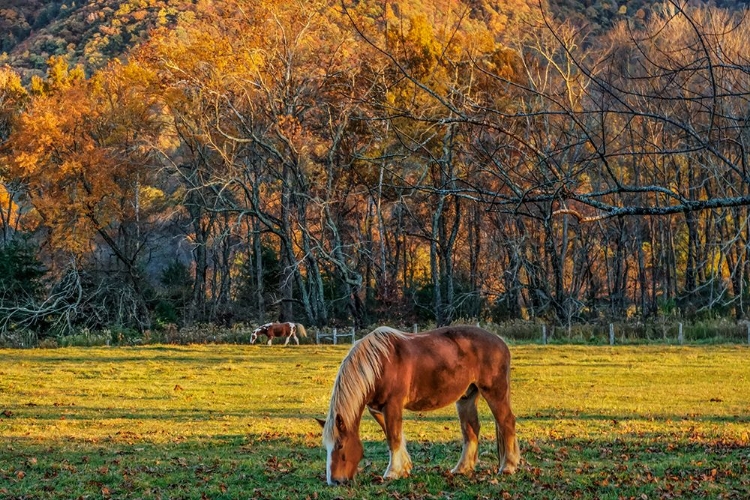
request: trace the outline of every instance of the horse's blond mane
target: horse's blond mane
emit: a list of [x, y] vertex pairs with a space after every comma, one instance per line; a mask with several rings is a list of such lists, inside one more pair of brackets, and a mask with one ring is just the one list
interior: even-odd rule
[[336, 415], [340, 415], [345, 426], [351, 429], [365, 403], [364, 398], [374, 387], [383, 370], [383, 360], [390, 357], [393, 338], [405, 338], [407, 334], [389, 327], [379, 327], [355, 343], [342, 362], [333, 387], [328, 414], [323, 432], [324, 439], [329, 442], [333, 442], [337, 438], [338, 430], [335, 421]]

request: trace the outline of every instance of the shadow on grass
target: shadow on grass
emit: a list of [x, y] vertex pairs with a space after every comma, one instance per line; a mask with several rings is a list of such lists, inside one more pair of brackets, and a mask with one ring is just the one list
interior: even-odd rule
[[480, 442], [480, 464], [475, 473], [463, 478], [447, 473], [460, 457], [459, 441], [409, 441], [408, 448], [414, 462], [412, 478], [382, 483], [380, 477], [389, 460], [384, 440], [364, 441], [365, 457], [360, 464], [359, 479], [350, 487], [325, 487], [325, 450], [305, 437], [225, 434], [173, 443], [93, 443], [82, 440], [45, 440], [23, 437], [6, 440], [0, 459], [0, 495], [4, 498], [190, 498], [357, 498], [406, 497], [421, 499], [444, 497], [459, 498], [498, 497], [503, 490], [518, 498], [616, 498], [620, 496], [655, 496], [670, 492], [674, 496], [698, 496], [747, 498], [747, 450], [741, 443], [720, 441], [699, 443], [676, 439], [665, 440], [665, 435], [656, 432], [616, 439], [602, 438], [529, 440], [522, 438], [520, 443], [524, 460], [518, 475], [498, 477], [494, 441]]
[[[21, 402], [17, 404], [4, 406], [1, 410], [10, 412], [11, 417], [0, 415], [0, 421], [15, 418], [24, 418], [45, 421], [64, 419], [81, 421], [119, 419], [183, 422], [206, 421], [219, 418], [256, 419], [294, 419], [311, 421], [317, 418], [325, 418], [328, 409], [322, 408], [319, 413], [299, 411], [297, 402], [290, 402], [288, 407], [263, 409], [235, 409], [228, 411], [220, 409], [180, 408], [158, 410], [146, 409], [132, 410], [126, 407], [107, 408], [60, 403], [50, 404], [39, 404], [28, 402]], [[730, 423], [739, 424], [750, 423], [750, 414], [730, 415], [703, 414], [699, 415], [655, 413], [628, 413], [598, 414], [555, 409], [529, 414], [518, 414], [517, 418], [520, 424], [525, 422], [544, 421], [551, 422], [563, 420], [593, 422], [616, 422], [622, 424], [639, 421], [665, 423], [685, 421], [721, 424]], [[416, 413], [407, 411], [404, 415], [404, 421], [412, 425], [422, 422], [434, 424], [458, 424], [458, 416], [430, 413]], [[492, 420], [491, 414], [486, 408], [480, 411], [480, 419], [484, 422]], [[367, 420], [371, 418], [365, 414], [362, 420]]]
[[[298, 346], [274, 346], [228, 345], [224, 344], [215, 346], [208, 345], [196, 346], [159, 346], [74, 348], [70, 353], [65, 348], [45, 351], [41, 354], [37, 350], [33, 355], [23, 350], [6, 350], [0, 353], [0, 360], [7, 358], [10, 362], [40, 365], [64, 363], [78, 365], [95, 365], [107, 363], [160, 362], [168, 364], [189, 364], [195, 366], [201, 366], [206, 363], [225, 363], [232, 360], [257, 361], [267, 364], [275, 364], [284, 365], [299, 362], [299, 356], [318, 355], [322, 352], [316, 344], [306, 348], [298, 348]], [[341, 354], [331, 350], [332, 359], [340, 362]]]
[[[604, 414], [589, 413], [566, 410], [551, 409], [543, 412], [536, 411], [532, 414], [516, 414], [517, 421], [545, 421], [568, 420], [597, 421], [611, 421], [615, 420], [622, 423], [629, 421], [671, 422], [686, 421], [724, 423], [750, 423], [750, 414], [730, 415], [703, 414], [699, 415], [681, 414], [624, 412], [620, 413]], [[432, 413], [428, 412], [423, 413], [405, 411], [403, 417], [404, 421], [411, 422], [447, 423], [458, 422], [458, 416]], [[252, 413], [277, 418], [324, 418], [327, 412], [327, 408], [322, 408], [320, 413], [303, 413], [291, 411], [285, 407], [252, 412]], [[489, 410], [485, 408], [480, 410], [480, 419], [484, 421], [492, 418]], [[363, 420], [370, 418], [365, 411]]]
[[25, 356], [19, 356], [14, 354], [10, 359], [14, 362], [41, 365], [65, 363], [67, 369], [67, 364], [72, 364], [80, 366], [96, 366], [108, 363], [142, 363], [147, 362], [162, 363], [167, 365], [174, 364], [187, 364], [191, 366], [201, 366], [207, 363], [215, 364], [222, 363], [226, 363], [230, 358], [224, 353], [221, 355], [180, 355], [180, 353], [151, 356], [146, 355], [140, 356], [98, 356], [94, 357], [78, 356], [67, 357], [63, 356], [47, 357]]

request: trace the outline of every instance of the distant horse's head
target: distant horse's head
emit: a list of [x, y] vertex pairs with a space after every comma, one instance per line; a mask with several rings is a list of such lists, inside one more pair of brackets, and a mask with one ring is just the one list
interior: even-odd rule
[[268, 323], [257, 328], [252, 332], [250, 340], [250, 344], [254, 344], [256, 341], [259, 335], [263, 335], [267, 334], [268, 329], [271, 324], [272, 323]]
[[335, 432], [331, 429], [326, 431], [327, 422], [318, 420], [324, 430], [324, 445], [327, 451], [326, 470], [326, 480], [329, 485], [343, 484], [353, 479], [357, 472], [358, 466], [364, 454], [364, 449], [360, 439], [358, 426], [353, 429], [348, 428], [341, 415], [336, 415], [331, 425], [335, 427]]

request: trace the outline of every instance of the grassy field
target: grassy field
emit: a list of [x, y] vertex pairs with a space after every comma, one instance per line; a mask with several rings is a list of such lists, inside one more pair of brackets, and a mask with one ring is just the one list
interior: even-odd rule
[[290, 499], [443, 498], [750, 498], [750, 350], [747, 346], [669, 347], [513, 346], [513, 403], [523, 457], [521, 471], [512, 477], [497, 476], [493, 425], [485, 403], [480, 406], [482, 421], [481, 463], [473, 476], [451, 476], [447, 471], [458, 461], [460, 432], [453, 407], [435, 413], [409, 414], [405, 429], [415, 467], [411, 478], [383, 483], [380, 477], [387, 464], [387, 450], [380, 431], [369, 415], [362, 421], [365, 455], [358, 478], [352, 486], [325, 486], [325, 458], [315, 417], [324, 417], [333, 380], [347, 346], [222, 346], [110, 348], [71, 348], [51, 350], [0, 350], [0, 498], [228, 498]]

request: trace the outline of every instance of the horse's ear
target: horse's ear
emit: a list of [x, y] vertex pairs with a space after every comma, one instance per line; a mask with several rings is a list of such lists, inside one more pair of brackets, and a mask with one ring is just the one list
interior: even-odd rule
[[326, 421], [322, 419], [316, 418], [315, 419], [321, 427], [322, 428], [326, 427], [325, 426]]
[[346, 427], [343, 419], [340, 414], [336, 414], [335, 419], [336, 426], [338, 430], [338, 431], [342, 433], [346, 431]]

